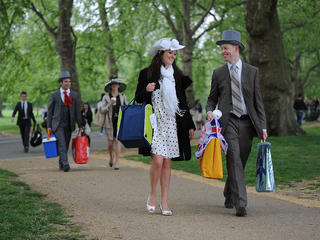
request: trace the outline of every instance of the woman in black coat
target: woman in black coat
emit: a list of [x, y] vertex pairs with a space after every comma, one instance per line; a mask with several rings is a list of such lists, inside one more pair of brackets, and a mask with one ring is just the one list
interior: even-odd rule
[[151, 188], [147, 203], [147, 210], [151, 213], [155, 213], [156, 197], [156, 187], [160, 178], [161, 192], [161, 201], [160, 208], [163, 215], [171, 216], [172, 212], [169, 208], [167, 202], [171, 171], [171, 160], [189, 160], [191, 156], [190, 138], [193, 137], [195, 128], [186, 99], [185, 90], [192, 82], [190, 78], [183, 75], [182, 71], [175, 65], [176, 51], [185, 47], [180, 45], [176, 39], [164, 38], [158, 41], [153, 45], [149, 54], [154, 57], [149, 67], [144, 69], [140, 72], [135, 96], [138, 103], [148, 103], [153, 105], [154, 112], [156, 119], [156, 124], [154, 131], [151, 148], [147, 148], [139, 149], [139, 153], [145, 155], [151, 155], [152, 159], [152, 164], [150, 170], [150, 180]]

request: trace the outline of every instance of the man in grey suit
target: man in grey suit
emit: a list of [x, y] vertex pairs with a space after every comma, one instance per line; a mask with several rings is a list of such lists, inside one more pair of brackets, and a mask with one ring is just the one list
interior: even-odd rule
[[261, 139], [265, 140], [267, 138], [266, 121], [263, 103], [260, 90], [259, 73], [257, 68], [241, 61], [239, 57], [239, 51], [243, 51], [244, 47], [240, 40], [240, 33], [233, 30], [227, 30], [223, 32], [222, 39], [216, 43], [221, 46], [222, 56], [227, 63], [213, 71], [210, 94], [209, 94], [206, 108], [207, 112], [207, 117], [210, 122], [213, 118], [213, 112], [217, 105], [222, 114], [221, 120], [222, 132], [228, 144], [227, 158], [227, 165], [228, 175], [225, 186], [224, 192], [226, 209], [236, 207], [236, 216], [242, 217], [247, 215], [246, 209], [247, 205], [247, 196], [244, 171], [247, 160], [251, 150], [253, 137], [257, 136]]
[[58, 81], [60, 84], [60, 89], [56, 91], [51, 94], [48, 108], [47, 117], [47, 121], [48, 131], [54, 133], [57, 140], [57, 145], [59, 157], [59, 169], [67, 172], [71, 169], [68, 161], [68, 155], [67, 155], [72, 132], [75, 130], [75, 122], [77, 122], [78, 126], [81, 127], [81, 120], [80, 105], [77, 93], [71, 90], [70, 91], [71, 83], [70, 75], [68, 71], [60, 73], [62, 74]]

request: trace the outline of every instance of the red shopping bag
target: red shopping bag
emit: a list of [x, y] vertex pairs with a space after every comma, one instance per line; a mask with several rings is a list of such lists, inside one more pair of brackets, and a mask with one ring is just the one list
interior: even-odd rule
[[88, 161], [90, 148], [89, 145], [88, 137], [86, 136], [77, 136], [76, 138], [72, 139], [72, 150], [73, 158], [76, 164], [86, 164]]

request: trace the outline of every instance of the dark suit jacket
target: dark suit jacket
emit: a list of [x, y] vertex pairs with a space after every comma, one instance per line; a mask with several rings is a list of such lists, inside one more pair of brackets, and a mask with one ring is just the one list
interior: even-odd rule
[[[263, 133], [262, 129], [266, 129], [266, 120], [264, 108], [260, 90], [260, 84], [259, 73], [258, 68], [248, 64], [242, 62], [242, 66], [241, 81], [242, 91], [248, 114], [255, 128], [258, 137], [262, 139]], [[232, 107], [231, 84], [231, 80], [229, 71], [227, 63], [224, 65], [214, 70], [212, 77], [211, 90], [208, 99], [206, 110], [211, 111], [215, 110], [217, 104], [218, 104], [218, 108], [222, 113], [221, 121], [222, 129], [222, 133], [224, 133], [231, 113]]]
[[[54, 132], [57, 128], [61, 120], [62, 112], [62, 107], [64, 103], [62, 101], [60, 93], [60, 89], [51, 94], [48, 108], [47, 117], [47, 127], [52, 129]], [[74, 131], [75, 129], [75, 122], [77, 122], [78, 126], [81, 127], [81, 119], [80, 104], [79, 102], [77, 93], [73, 91], [70, 91], [70, 97], [72, 102], [72, 106], [70, 109], [70, 118], [71, 130]]]
[[[172, 160], [180, 161], [181, 160], [191, 160], [191, 149], [189, 135], [189, 129], [196, 129], [194, 124], [190, 113], [188, 104], [186, 99], [185, 90], [192, 82], [192, 81], [189, 77], [180, 75], [175, 72], [174, 75], [176, 87], [176, 93], [179, 103], [179, 108], [186, 111], [183, 117], [181, 117], [176, 114], [177, 131], [180, 156], [177, 158], [173, 158]], [[147, 92], [145, 87], [149, 84], [147, 83], [156, 82], [155, 90], [160, 88], [159, 79], [148, 79], [147, 73], [148, 69], [146, 68], [140, 72], [137, 86], [135, 96], [135, 100], [139, 103], [144, 103], [152, 104], [151, 99], [152, 92]], [[150, 155], [150, 149], [139, 149], [139, 153], [145, 155]]]
[[[12, 117], [14, 118], [16, 114], [17, 111], [18, 113], [17, 125], [20, 125], [23, 117], [23, 112], [22, 105], [21, 101], [17, 103], [13, 112]], [[32, 119], [34, 124], [36, 123], [35, 116], [34, 118], [32, 103], [28, 102], [27, 103], [27, 114], [29, 119]]]

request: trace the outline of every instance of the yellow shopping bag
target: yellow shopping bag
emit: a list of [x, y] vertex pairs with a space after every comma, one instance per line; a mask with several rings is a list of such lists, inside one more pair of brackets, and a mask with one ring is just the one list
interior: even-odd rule
[[203, 177], [210, 178], [223, 178], [223, 174], [222, 161], [221, 153], [220, 140], [217, 138], [213, 138], [206, 147], [204, 152], [201, 158], [200, 159], [200, 166], [202, 174]]

